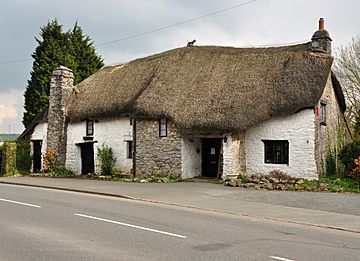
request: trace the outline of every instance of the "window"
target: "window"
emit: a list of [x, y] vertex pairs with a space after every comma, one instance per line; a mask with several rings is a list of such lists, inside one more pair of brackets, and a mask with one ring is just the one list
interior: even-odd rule
[[263, 140], [265, 148], [265, 163], [270, 164], [288, 164], [289, 162], [289, 142], [286, 140]]
[[325, 125], [326, 125], [326, 104], [322, 102], [321, 104], [320, 102], [320, 124]]
[[88, 136], [92, 136], [94, 133], [94, 121], [92, 120], [86, 120], [86, 135]]
[[126, 142], [127, 158], [130, 159], [134, 158], [133, 157], [133, 141], [126, 141]]
[[167, 135], [167, 119], [163, 118], [159, 120], [159, 137], [166, 137]]

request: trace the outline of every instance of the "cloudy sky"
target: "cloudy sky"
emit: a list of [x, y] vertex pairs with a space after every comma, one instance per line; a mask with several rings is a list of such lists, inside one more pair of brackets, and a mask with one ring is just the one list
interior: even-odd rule
[[[185, 45], [187, 40], [197, 39], [197, 45], [218, 45], [242, 47], [255, 46], [269, 46], [309, 41], [318, 26], [318, 19], [324, 16], [325, 26], [333, 40], [333, 47], [338, 48], [349, 43], [352, 37], [360, 34], [360, 24], [359, 19], [360, 1], [355, 0], [201, 0], [84, 0], [0, 0], [0, 35], [0, 133], [16, 133], [22, 133], [23, 97], [32, 66], [31, 56], [36, 46], [34, 38], [39, 36], [40, 27], [44, 25], [50, 20], [57, 18], [64, 30], [68, 30], [77, 22], [94, 41], [97, 51], [104, 59], [106, 64], [120, 63]], [[121, 41], [115, 41], [134, 35], [175, 24], [202, 16], [203, 18], [166, 29]], [[234, 6], [239, 6], [210, 16], [204, 16]]]

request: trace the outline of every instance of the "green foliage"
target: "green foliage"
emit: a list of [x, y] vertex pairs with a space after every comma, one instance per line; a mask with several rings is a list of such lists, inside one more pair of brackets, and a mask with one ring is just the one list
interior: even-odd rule
[[112, 174], [115, 179], [119, 179], [121, 178], [128, 177], [128, 175], [125, 175], [122, 169], [115, 167], [113, 167], [112, 170]]
[[156, 172], [155, 172], [148, 178], [149, 182], [166, 183], [174, 183], [179, 181], [180, 179], [180, 178], [170, 173], [158, 171]]
[[65, 32], [62, 31], [62, 26], [55, 20], [50, 22], [45, 26], [41, 28], [40, 35], [42, 39], [35, 38], [38, 44], [32, 56], [34, 60], [30, 79], [25, 92], [25, 111], [23, 119], [23, 124], [27, 127], [30, 122], [34, 119], [36, 115], [48, 107], [51, 77], [53, 70], [61, 65], [65, 66], [73, 70], [74, 76], [74, 85], [91, 75], [103, 66], [103, 60], [101, 56], [97, 55], [91, 38], [85, 35], [80, 26], [76, 23], [71, 31]]
[[326, 155], [325, 160], [326, 175], [329, 176], [335, 176], [337, 173], [337, 159], [336, 150], [334, 149], [329, 149]]
[[55, 177], [66, 177], [75, 176], [74, 172], [64, 167], [55, 167], [52, 172], [51, 175]]
[[97, 149], [97, 155], [99, 159], [101, 172], [102, 175], [112, 175], [112, 171], [116, 161], [116, 159], [114, 156], [112, 148], [104, 144], [102, 144], [102, 146]]
[[354, 162], [355, 168], [351, 170], [349, 174], [348, 175], [360, 183], [360, 155], [358, 158], [354, 160]]
[[351, 143], [348, 144], [343, 147], [339, 154], [339, 158], [344, 167], [344, 174], [346, 174], [350, 173], [351, 170], [355, 168], [354, 158], [355, 159], [357, 159], [360, 155], [360, 141], [358, 140], [356, 140]]
[[16, 164], [16, 142], [10, 141], [8, 141], [4, 143], [2, 150], [2, 162], [1, 171], [0, 176], [7, 175], [5, 176], [13, 175], [17, 173]]
[[2, 176], [3, 170], [2, 171], [3, 163], [3, 147], [4, 146], [0, 145], [0, 176]]
[[356, 139], [360, 139], [360, 110], [358, 110], [356, 116], [355, 121], [353, 135], [354, 133], [354, 138]]
[[16, 166], [20, 174], [26, 175], [30, 173], [31, 166], [32, 162], [32, 159], [30, 155], [30, 141], [24, 138], [22, 139], [17, 140], [16, 145]]

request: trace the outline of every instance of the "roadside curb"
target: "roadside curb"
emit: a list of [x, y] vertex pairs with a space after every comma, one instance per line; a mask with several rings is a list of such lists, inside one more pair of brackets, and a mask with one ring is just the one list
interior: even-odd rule
[[276, 221], [286, 223], [315, 227], [335, 230], [354, 233], [360, 234], [360, 230], [355, 230], [342, 227], [325, 225], [291, 220], [279, 218], [269, 217], [243, 213], [223, 210], [207, 208], [195, 206], [181, 204], [148, 199], [139, 198], [118, 194], [108, 193], [95, 191], [76, 189], [35, 184], [29, 184], [25, 183], [15, 182], [0, 181], [0, 184], [5, 184], [10, 185], [30, 187], [49, 189], [72, 192], [103, 196], [113, 197], [131, 200], [166, 205], [199, 210], [211, 212], [221, 213], [246, 217], [254, 218], [271, 221]]

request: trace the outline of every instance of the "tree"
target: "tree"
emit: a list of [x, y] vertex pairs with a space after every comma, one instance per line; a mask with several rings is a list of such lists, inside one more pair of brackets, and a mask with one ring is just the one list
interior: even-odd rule
[[28, 84], [24, 95], [25, 99], [23, 123], [26, 128], [36, 115], [48, 107], [49, 100], [50, 84], [51, 76], [54, 69], [61, 65], [65, 66], [73, 70], [74, 76], [74, 84], [76, 84], [97, 71], [104, 65], [101, 56], [96, 53], [93, 43], [90, 37], [84, 34], [82, 28], [76, 23], [72, 29], [67, 32], [63, 32], [62, 27], [57, 20], [49, 21], [47, 25], [41, 28], [40, 35], [42, 39], [35, 38], [38, 44], [32, 56], [34, 60], [30, 80], [28, 80]]
[[360, 109], [360, 37], [358, 36], [353, 38], [349, 44], [338, 49], [336, 53], [336, 57], [335, 61], [334, 68], [335, 73], [343, 87], [345, 97], [347, 104], [347, 111], [346, 116], [349, 122], [355, 127], [356, 122], [356, 118]]

